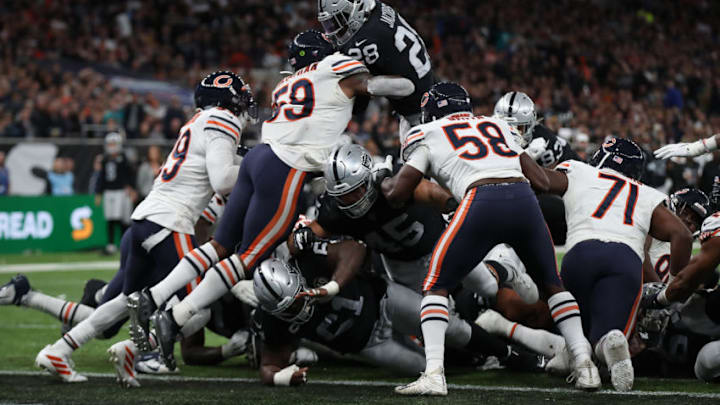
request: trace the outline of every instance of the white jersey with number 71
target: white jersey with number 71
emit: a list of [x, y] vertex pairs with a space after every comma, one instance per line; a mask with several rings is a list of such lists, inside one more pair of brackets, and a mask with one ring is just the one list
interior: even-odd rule
[[568, 232], [566, 245], [568, 249], [580, 242], [593, 239], [602, 241], [624, 243], [630, 247], [644, 260], [644, 244], [649, 231], [653, 213], [656, 207], [666, 199], [666, 195], [618, 172], [607, 168], [600, 169], [578, 161], [570, 160], [559, 164], [555, 169], [566, 173], [568, 180], [568, 186], [563, 198], [565, 206]]

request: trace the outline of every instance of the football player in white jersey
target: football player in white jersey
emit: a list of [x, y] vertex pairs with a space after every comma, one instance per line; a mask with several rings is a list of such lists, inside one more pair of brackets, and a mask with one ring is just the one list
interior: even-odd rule
[[130, 231], [130, 247], [125, 262], [126, 272], [121, 293], [97, 308], [88, 318], [81, 322], [52, 345], [47, 346], [36, 356], [36, 365], [48, 371], [65, 382], [81, 382], [87, 379], [74, 370], [70, 357], [73, 351], [127, 315], [127, 296], [133, 292], [162, 280], [185, 254], [196, 246], [193, 227], [214, 192], [227, 195], [237, 178], [238, 166], [235, 162], [236, 151], [243, 128], [256, 110], [251, 91], [239, 76], [231, 72], [216, 72], [202, 79], [195, 92], [195, 102], [200, 111], [180, 129], [178, 140], [153, 185], [152, 191], [134, 211]]
[[688, 262], [692, 240], [689, 230], [663, 203], [665, 195], [639, 182], [644, 168], [644, 157], [641, 149], [631, 141], [613, 137], [602, 145], [589, 164], [571, 160], [559, 164], [554, 171], [547, 171], [551, 192], [562, 196], [565, 204], [568, 227], [567, 245], [569, 249], [563, 259], [561, 275], [565, 286], [573, 293], [583, 311], [583, 325], [599, 360], [608, 366], [614, 388], [620, 392], [632, 389], [634, 377], [627, 339], [633, 331], [642, 290], [642, 263], [647, 235], [671, 243], [670, 270], [674, 273]]
[[[600, 384], [598, 372], [592, 361], [590, 344], [583, 335], [578, 306], [572, 294], [564, 290], [558, 274], [554, 248], [532, 187], [539, 191], [548, 191], [548, 180], [542, 168], [522, 150], [515, 138], [519, 136], [504, 120], [491, 117], [473, 117], [469, 95], [458, 83], [437, 83], [424, 95], [421, 104], [423, 124], [413, 128], [403, 137], [401, 154], [406, 163], [394, 177], [382, 179], [381, 188], [390, 205], [406, 203], [426, 173], [450, 190], [458, 201], [462, 201], [452, 220], [436, 244], [423, 287], [424, 296], [421, 306], [421, 320], [427, 363], [426, 370], [416, 382], [396, 388], [397, 393], [411, 395], [447, 395], [447, 387], [444, 376], [444, 334], [448, 324], [448, 294], [488, 253], [496, 244], [507, 243], [515, 250], [548, 301], [554, 321], [566, 339], [567, 346], [574, 356], [577, 374], [576, 387], [584, 389], [597, 389]], [[389, 175], [378, 172], [378, 178]]]
[[[148, 316], [177, 289], [197, 276], [204, 275], [204, 279], [188, 297], [169, 311], [158, 312], [154, 319], [163, 356], [169, 366], [174, 363], [172, 349], [177, 331], [193, 314], [216, 300], [241, 280], [248, 278], [254, 267], [271, 254], [277, 245], [285, 241], [298, 215], [298, 201], [307, 173], [322, 171], [323, 164], [350, 121], [355, 95], [390, 96], [403, 96], [412, 93], [414, 86], [410, 80], [397, 77], [371, 76], [363, 64], [347, 56], [337, 53], [321, 33], [310, 30], [297, 35], [289, 46], [289, 60], [294, 72], [280, 81], [273, 92], [273, 115], [263, 123], [261, 144], [253, 148], [244, 159], [237, 181], [212, 241], [192, 251], [163, 282], [138, 295], [140, 324], [146, 325]], [[205, 272], [214, 265], [213, 271]]]
[[[667, 201], [667, 205], [670, 210], [677, 215], [695, 237], [699, 234], [700, 228], [703, 221], [710, 213], [710, 203], [709, 199], [705, 193], [698, 189], [692, 187], [679, 190], [668, 197]], [[644, 268], [643, 282], [658, 282], [669, 283], [674, 278], [675, 274], [671, 274], [670, 269], [670, 259], [671, 247], [669, 242], [662, 241], [649, 237], [646, 243], [646, 256], [643, 264]]]

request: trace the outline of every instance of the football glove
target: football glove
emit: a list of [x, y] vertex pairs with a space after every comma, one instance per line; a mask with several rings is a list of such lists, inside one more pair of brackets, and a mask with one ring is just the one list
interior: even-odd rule
[[304, 226], [299, 228], [293, 232], [293, 240], [297, 249], [301, 252], [311, 249], [314, 242], [318, 241], [318, 239], [313, 231], [310, 227]]
[[305, 296], [310, 297], [314, 301], [320, 303], [324, 303], [330, 301], [333, 297], [339, 293], [340, 289], [339, 285], [336, 281], [332, 280], [321, 287], [303, 291], [297, 294], [295, 298], [297, 299]]
[[665, 145], [654, 152], [655, 157], [659, 159], [666, 159], [674, 157], [693, 157], [714, 151], [717, 147], [717, 143], [715, 139], [715, 134], [713, 136], [690, 143], [678, 143]]
[[536, 138], [531, 141], [526, 150], [526, 152], [533, 160], [537, 160], [546, 150], [547, 146], [547, 141], [543, 138]]
[[384, 162], [375, 163], [372, 170], [372, 173], [374, 184], [379, 187], [384, 179], [388, 177], [392, 177], [393, 162], [393, 158], [391, 155], [387, 155]]

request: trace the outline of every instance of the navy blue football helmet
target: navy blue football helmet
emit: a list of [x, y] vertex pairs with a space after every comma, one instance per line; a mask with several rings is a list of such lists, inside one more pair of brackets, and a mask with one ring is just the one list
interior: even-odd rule
[[465, 112], [472, 113], [472, 108], [471, 101], [468, 92], [460, 85], [453, 82], [440, 82], [433, 85], [423, 96], [421, 100], [421, 119], [422, 123], [427, 123], [457, 112]]
[[702, 222], [711, 212], [710, 198], [699, 189], [692, 187], [679, 190], [669, 196], [669, 207], [675, 214], [679, 216], [683, 213], [685, 209], [691, 209], [696, 215], [697, 213], [696, 229], [699, 229]]
[[607, 140], [593, 156], [589, 163], [592, 166], [599, 168], [607, 168], [612, 169], [638, 181], [641, 179], [645, 169], [645, 158], [641, 148], [635, 142], [625, 139], [613, 137]]
[[315, 30], [308, 30], [297, 34], [288, 47], [289, 57], [289, 62], [293, 70], [296, 71], [313, 63], [321, 60], [335, 52], [333, 45], [326, 39], [325, 35]]
[[229, 110], [238, 117], [247, 112], [248, 118], [257, 119], [257, 105], [254, 99], [249, 85], [245, 83], [239, 75], [229, 71], [217, 71], [203, 78], [195, 89], [194, 99], [196, 107], [201, 109], [218, 106]]

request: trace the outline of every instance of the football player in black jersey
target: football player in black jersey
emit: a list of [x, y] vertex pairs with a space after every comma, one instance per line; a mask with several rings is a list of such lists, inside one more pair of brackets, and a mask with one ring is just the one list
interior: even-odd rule
[[397, 75], [411, 80], [416, 88], [413, 94], [403, 98], [388, 99], [394, 110], [405, 118], [406, 122], [401, 121], [401, 132], [420, 123], [420, 102], [422, 96], [434, 82], [431, 62], [423, 40], [399, 13], [388, 5], [376, 0], [318, 0], [318, 19], [328, 37], [340, 52], [363, 62], [373, 75]]
[[[572, 149], [569, 143], [545, 126], [539, 123], [536, 112], [534, 103], [531, 98], [522, 92], [512, 91], [503, 95], [496, 103], [494, 109], [494, 116], [501, 118], [517, 129], [522, 136], [522, 146], [526, 151], [540, 166], [551, 169], [561, 162], [568, 160], [583, 161]], [[538, 200], [542, 211], [551, 233], [552, 239], [556, 245], [563, 245], [566, 239], [567, 227], [563, 202], [559, 197], [548, 194], [540, 194]]]
[[[302, 338], [322, 344], [339, 353], [353, 353], [372, 364], [393, 369], [404, 374], [414, 374], [425, 368], [425, 359], [421, 352], [393, 338], [394, 331], [403, 336], [420, 334], [419, 312], [421, 296], [407, 288], [371, 275], [363, 269], [367, 266], [365, 246], [353, 240], [316, 242], [313, 249], [297, 255], [288, 263], [278, 259], [268, 259], [262, 263], [252, 278], [260, 309], [255, 313], [255, 324], [262, 340], [260, 376], [263, 383], [270, 385], [297, 385], [306, 382], [308, 369], [290, 363], [290, 355]], [[475, 325], [451, 316], [446, 334], [448, 345], [478, 355], [492, 355], [497, 357], [513, 370], [538, 371], [543, 359], [527, 352], [520, 352]], [[336, 287], [322, 292], [330, 279], [337, 281]]]
[[[415, 192], [413, 201], [400, 207], [392, 207], [378, 190], [374, 178], [382, 170], [391, 171], [389, 163], [372, 166], [372, 158], [361, 145], [342, 145], [334, 150], [325, 166], [326, 193], [318, 199], [319, 209], [318, 219], [309, 226], [294, 231], [291, 235], [291, 252], [310, 249], [316, 239], [331, 236], [347, 236], [364, 243], [375, 252], [379, 253], [384, 266], [392, 280], [419, 292], [428, 266], [434, 245], [446, 227], [441, 212], [452, 212], [458, 205], [450, 193], [435, 183], [424, 180]], [[477, 266], [462, 283], [466, 288], [485, 297], [495, 297], [498, 291], [498, 285], [506, 284], [520, 294], [526, 302], [535, 302], [537, 298], [537, 288], [520, 266], [509, 266], [486, 259]]]

